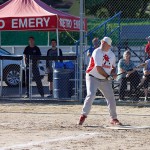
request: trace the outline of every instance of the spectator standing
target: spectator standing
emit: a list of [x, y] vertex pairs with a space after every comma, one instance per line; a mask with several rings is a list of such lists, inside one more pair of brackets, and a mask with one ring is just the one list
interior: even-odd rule
[[150, 59], [150, 37], [149, 35], [146, 39], [148, 42], [145, 48], [145, 53], [149, 56], [147, 56], [146, 60], [149, 59]]
[[93, 47], [90, 48], [87, 54], [87, 56], [91, 57], [94, 50], [99, 47], [99, 42], [100, 44], [99, 38], [95, 37], [92, 41]]
[[[35, 40], [34, 37], [30, 36], [32, 37], [29, 37], [29, 45], [25, 48], [23, 53], [24, 55], [24, 60], [26, 67], [26, 94], [25, 98], [28, 98], [29, 96], [29, 62], [30, 56], [41, 56], [41, 52], [39, 48], [39, 46], [38, 48], [35, 44]], [[39, 94], [40, 92], [41, 97], [44, 97], [44, 93], [43, 86], [42, 84], [39, 70], [38, 65], [39, 62], [37, 60], [33, 60], [32, 63], [32, 71], [33, 77], [36, 83], [38, 90]]]
[[[51, 61], [47, 60], [46, 62], [46, 66], [48, 74], [49, 89], [50, 93], [48, 96], [48, 97], [52, 97], [53, 93], [53, 61], [49, 60]], [[59, 49], [59, 55], [58, 53], [57, 46], [56, 48], [57, 43], [56, 39], [52, 39], [51, 42], [51, 46], [52, 46], [47, 52], [47, 56], [51, 56], [49, 57], [56, 56], [62, 56], [63, 54], [62, 55], [62, 51], [63, 50]]]

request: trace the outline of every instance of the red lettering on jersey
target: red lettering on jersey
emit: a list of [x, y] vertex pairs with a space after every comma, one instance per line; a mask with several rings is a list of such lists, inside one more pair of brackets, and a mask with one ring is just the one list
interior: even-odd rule
[[103, 68], [107, 68], [110, 69], [112, 67], [104, 64], [102, 66]]
[[93, 57], [91, 57], [90, 64], [86, 71], [86, 73], [88, 73], [94, 68], [95, 64]]
[[105, 54], [103, 57], [106, 62], [109, 62], [109, 59], [108, 55]]

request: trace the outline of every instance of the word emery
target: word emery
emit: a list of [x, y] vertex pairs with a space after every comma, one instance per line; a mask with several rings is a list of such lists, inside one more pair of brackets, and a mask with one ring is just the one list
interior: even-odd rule
[[[44, 17], [42, 18], [19, 18], [11, 19], [11, 27], [12, 29], [25, 28], [33, 28], [44, 27], [48, 27], [50, 21], [50, 17]], [[5, 21], [1, 19], [0, 20], [0, 29], [6, 28], [5, 27]]]

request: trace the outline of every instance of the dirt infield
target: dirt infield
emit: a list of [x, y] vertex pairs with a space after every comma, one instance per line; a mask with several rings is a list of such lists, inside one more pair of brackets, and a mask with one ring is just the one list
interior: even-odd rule
[[[77, 126], [76, 123], [78, 121], [82, 105], [74, 104], [71, 103], [62, 105], [56, 103], [54, 104], [17, 104], [12, 103], [8, 104], [0, 104], [0, 150], [150, 150], [150, 129], [143, 129], [121, 130], [114, 130], [105, 128], [105, 126], [109, 126], [109, 119], [107, 107], [98, 105], [93, 105], [92, 110], [85, 123], [82, 127]], [[118, 106], [117, 109], [119, 115], [118, 116], [122, 123], [126, 125], [137, 126], [150, 126], [150, 107], [122, 106]]]

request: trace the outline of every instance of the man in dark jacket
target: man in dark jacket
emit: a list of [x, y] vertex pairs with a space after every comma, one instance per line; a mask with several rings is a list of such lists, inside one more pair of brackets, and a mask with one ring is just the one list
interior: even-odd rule
[[[29, 96], [29, 60], [30, 56], [39, 56], [41, 55], [41, 51], [40, 51], [39, 47], [36, 46], [35, 43], [34, 37], [30, 36], [32, 37], [29, 37], [29, 45], [25, 48], [23, 53], [24, 55], [24, 60], [26, 67], [26, 94], [25, 98], [28, 98]], [[44, 97], [44, 93], [43, 86], [41, 80], [40, 74], [38, 66], [38, 60], [33, 60], [32, 63], [32, 71], [33, 77], [36, 83], [38, 90], [39, 94], [40, 92], [41, 97]]]
[[[45, 62], [47, 63], [46, 64], [48, 75], [48, 79], [49, 85], [50, 95], [47, 97], [51, 97], [53, 94], [53, 61], [49, 60]], [[60, 48], [58, 52], [58, 50], [56, 46], [57, 45], [57, 41], [54, 39], [52, 39], [51, 42], [51, 46], [52, 46], [47, 52], [47, 56], [62, 56], [62, 51]], [[57, 53], [59, 52], [59, 54]]]

